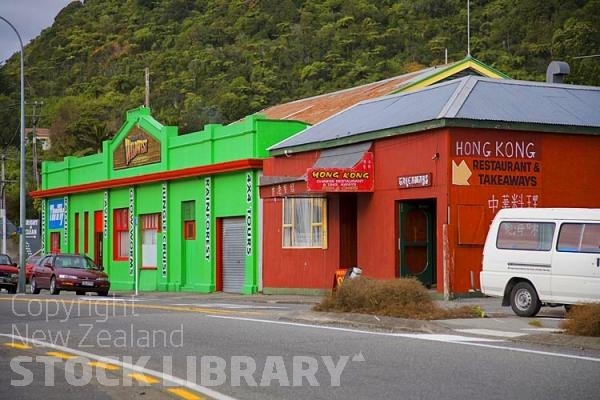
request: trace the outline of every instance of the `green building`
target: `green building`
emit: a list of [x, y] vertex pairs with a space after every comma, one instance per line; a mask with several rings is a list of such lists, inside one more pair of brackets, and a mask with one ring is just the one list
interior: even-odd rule
[[253, 293], [261, 289], [260, 199], [258, 192], [258, 182], [268, 147], [304, 129], [308, 125], [295, 121], [270, 120], [259, 116], [251, 116], [231, 125], [206, 125], [203, 131], [180, 135], [176, 127], [162, 125], [153, 118], [148, 108], [142, 107], [126, 112], [126, 121], [112, 140], [104, 142], [101, 153], [80, 158], [66, 157], [62, 162], [43, 162], [42, 167], [42, 188], [30, 194], [42, 200], [42, 252], [85, 253], [108, 272], [113, 290], [174, 291]]

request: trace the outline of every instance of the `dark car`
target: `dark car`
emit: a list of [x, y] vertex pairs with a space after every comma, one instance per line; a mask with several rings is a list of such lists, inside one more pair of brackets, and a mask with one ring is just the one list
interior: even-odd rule
[[6, 254], [0, 254], [0, 289], [2, 288], [6, 289], [9, 293], [14, 294], [17, 292], [18, 276], [18, 271], [17, 264], [11, 260], [10, 256]]
[[32, 294], [39, 294], [41, 289], [48, 289], [51, 294], [55, 295], [59, 294], [61, 290], [74, 291], [79, 295], [83, 295], [87, 292], [95, 292], [101, 296], [107, 296], [110, 288], [109, 276], [103, 271], [103, 267], [97, 265], [88, 257], [84, 255], [59, 253], [61, 254], [50, 254], [43, 257], [33, 268], [30, 284]]
[[30, 283], [31, 277], [33, 272], [33, 268], [41, 261], [42, 257], [42, 256], [37, 255], [33, 255], [33, 256], [28, 257], [26, 261], [26, 283]]

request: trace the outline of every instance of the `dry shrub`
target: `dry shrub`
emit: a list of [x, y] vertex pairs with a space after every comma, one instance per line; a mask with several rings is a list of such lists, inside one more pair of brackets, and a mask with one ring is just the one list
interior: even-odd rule
[[566, 333], [574, 335], [600, 337], [600, 304], [583, 304], [579, 305], [574, 305], [568, 313], [567, 318], [568, 318], [561, 323], [561, 328], [565, 329]]
[[314, 307], [314, 311], [354, 312], [394, 317], [426, 320], [452, 318], [465, 318], [478, 316], [476, 311], [470, 307], [463, 307], [447, 310], [437, 305], [422, 284], [414, 278], [404, 278], [392, 280], [375, 280], [362, 277], [354, 279], [345, 280], [342, 286], [327, 297], [319, 304]]

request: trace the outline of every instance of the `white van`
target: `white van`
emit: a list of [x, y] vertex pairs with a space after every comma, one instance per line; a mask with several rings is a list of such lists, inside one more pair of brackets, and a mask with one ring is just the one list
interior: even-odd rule
[[487, 236], [483, 253], [483, 264], [480, 276], [481, 291], [485, 295], [503, 297], [502, 306], [510, 305], [515, 313], [520, 316], [529, 317], [536, 315], [542, 305], [555, 306], [564, 305], [567, 309], [571, 304], [600, 301], [600, 209], [564, 208], [512, 208], [500, 210], [494, 218]]

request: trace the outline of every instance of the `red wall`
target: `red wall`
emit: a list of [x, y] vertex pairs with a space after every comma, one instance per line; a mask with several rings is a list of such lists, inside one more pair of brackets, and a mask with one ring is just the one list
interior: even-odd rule
[[[600, 181], [600, 137], [588, 135], [571, 135], [460, 128], [450, 128], [392, 137], [375, 141], [371, 149], [374, 157], [375, 192], [357, 194], [357, 261], [365, 276], [391, 280], [399, 275], [398, 238], [398, 202], [405, 200], [436, 199], [436, 263], [437, 290], [442, 292], [444, 274], [443, 227], [447, 223], [449, 251], [446, 255], [450, 272], [450, 292], [465, 293], [473, 288], [478, 290], [483, 244], [490, 222], [498, 209], [509, 206], [533, 207], [535, 197], [537, 207], [600, 207], [600, 190], [596, 189]], [[328, 249], [281, 249], [282, 199], [270, 197], [274, 192], [272, 187], [262, 187], [261, 192], [264, 201], [263, 236], [263, 287], [268, 288], [308, 288], [331, 289], [334, 271], [340, 266], [339, 198], [336, 194], [328, 194]], [[318, 151], [265, 160], [264, 175], [301, 177], [318, 157]], [[399, 189], [397, 182], [398, 176], [423, 174], [432, 173], [432, 185], [424, 188]], [[453, 183], [453, 165], [467, 166], [471, 175]], [[494, 171], [487, 169], [491, 160], [512, 171]], [[305, 188], [304, 184], [296, 183], [296, 194]], [[498, 180], [494, 175], [509, 176], [509, 181]], [[521, 145], [522, 154], [514, 149]]]
[[264, 198], [263, 205], [263, 288], [291, 288], [328, 289], [332, 288], [334, 272], [339, 267], [339, 204], [337, 196], [332, 196], [328, 201], [328, 241], [329, 245], [327, 249], [314, 249], [300, 248], [294, 249], [282, 248], [282, 198]]
[[[398, 202], [404, 200], [427, 199], [437, 198], [437, 220], [438, 254], [441, 253], [441, 225], [446, 214], [447, 150], [447, 134], [443, 129], [429, 132], [395, 137], [374, 142], [375, 178], [375, 192], [368, 196], [359, 196], [358, 215], [358, 263], [363, 269], [364, 275], [376, 278], [389, 279], [399, 276], [398, 237]], [[432, 185], [423, 188], [398, 189], [398, 176], [421, 174], [432, 173]], [[438, 256], [438, 269], [441, 268], [441, 260]], [[433, 156], [439, 153], [439, 159]]]
[[[470, 273], [473, 272], [475, 289], [479, 288], [479, 274], [481, 267], [483, 243], [490, 223], [498, 209], [508, 206], [533, 207], [534, 196], [538, 196], [536, 207], [600, 207], [600, 191], [594, 189], [600, 182], [600, 137], [588, 135], [575, 135], [476, 129], [456, 128], [451, 131], [450, 146], [450, 161], [458, 164], [464, 160], [473, 171], [468, 186], [452, 185], [450, 175], [450, 237], [453, 271], [451, 284], [453, 293], [466, 293], [471, 287]], [[513, 167], [518, 163], [530, 163], [528, 171], [492, 171], [473, 168], [473, 161], [502, 161], [510, 163]], [[482, 180], [479, 175], [505, 175], [525, 178], [512, 184], [494, 185]], [[466, 154], [464, 144], [469, 141], [488, 144], [489, 154], [482, 150], [477, 154]], [[508, 142], [530, 145], [529, 152], [523, 157], [517, 152], [505, 151]], [[462, 151], [456, 151], [456, 141], [462, 141]], [[481, 215], [476, 212], [477, 208], [481, 208]], [[536, 177], [535, 185], [530, 179]], [[537, 162], [538, 172], [534, 171]]]

